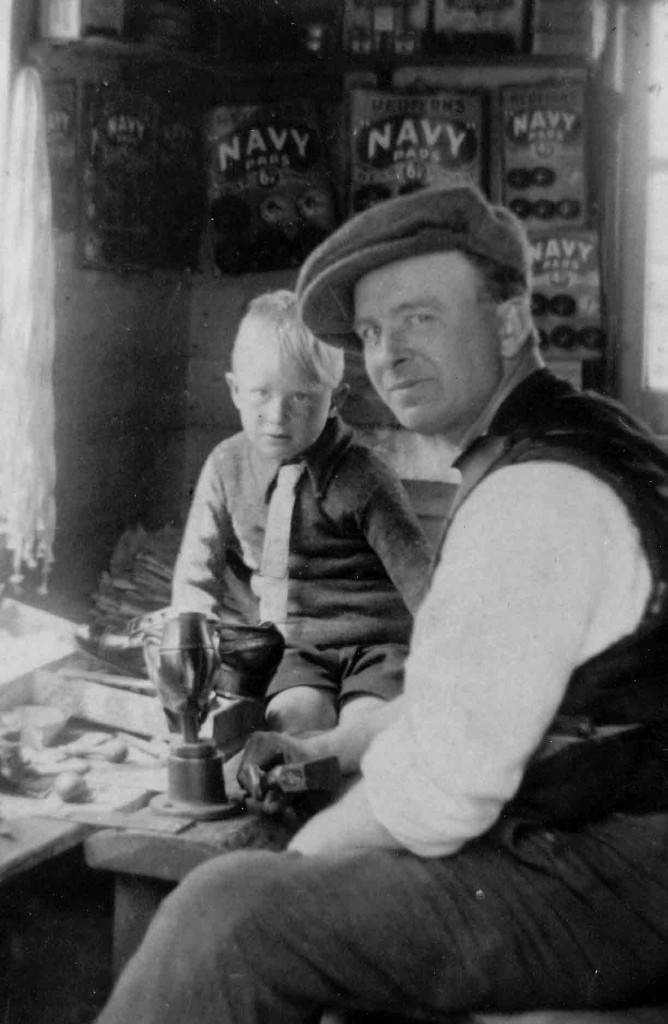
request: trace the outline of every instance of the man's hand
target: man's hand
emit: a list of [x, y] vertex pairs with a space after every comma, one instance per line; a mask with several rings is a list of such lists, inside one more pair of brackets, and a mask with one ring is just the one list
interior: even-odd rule
[[[401, 696], [384, 704], [373, 712], [346, 722], [341, 722], [332, 730], [305, 735], [295, 736], [273, 732], [257, 732], [252, 734], [244, 750], [236, 780], [243, 791], [249, 794], [248, 805], [257, 810], [273, 813], [281, 809], [282, 801], [277, 804], [264, 798], [268, 788], [266, 775], [278, 764], [315, 760], [326, 757], [337, 757], [343, 775], [353, 775], [358, 773], [361, 759], [371, 740], [401, 715], [405, 698]], [[227, 769], [226, 780], [230, 794], [234, 787], [228, 784], [231, 769]]]
[[284, 806], [285, 798], [272, 784], [271, 770], [279, 765], [301, 762], [314, 759], [322, 755], [322, 750], [317, 735], [302, 738], [274, 732], [255, 732], [249, 739], [244, 749], [237, 776], [238, 783], [248, 795], [247, 804], [253, 809], [271, 814], [278, 813]]
[[290, 842], [288, 849], [307, 855], [369, 849], [379, 849], [398, 850], [402, 848], [395, 838], [380, 824], [374, 816], [367, 798], [363, 782], [359, 781], [334, 804], [312, 817]]

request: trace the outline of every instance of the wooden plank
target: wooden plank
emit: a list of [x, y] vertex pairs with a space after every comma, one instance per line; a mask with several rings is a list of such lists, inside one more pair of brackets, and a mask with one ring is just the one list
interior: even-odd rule
[[86, 838], [84, 849], [87, 864], [95, 869], [178, 882], [196, 867], [212, 857], [237, 850], [250, 849], [283, 850], [297, 829], [297, 823], [246, 813], [237, 818], [214, 822], [198, 822], [178, 835], [140, 833], [133, 831], [103, 830]]
[[83, 806], [70, 809], [68, 819], [76, 822], [95, 826], [99, 828], [131, 829], [153, 833], [158, 833], [175, 835], [183, 832], [192, 825], [192, 819], [164, 816], [151, 811], [147, 808], [135, 811], [122, 812], [94, 810]]
[[76, 623], [9, 598], [4, 597], [0, 610], [0, 694], [3, 684], [10, 684], [18, 677], [76, 651]]
[[58, 707], [71, 716], [109, 727], [137, 734], [147, 738], [156, 737], [168, 738], [169, 732], [167, 721], [162, 706], [156, 698], [77, 678], [65, 678], [57, 672], [45, 669], [34, 672], [32, 688], [32, 698], [34, 702]]
[[[164, 766], [130, 764], [112, 764], [90, 761], [90, 768], [84, 777], [91, 795], [85, 804], [86, 811], [94, 813], [133, 812], [145, 807], [153, 795], [166, 789], [167, 774]], [[38, 817], [69, 821], [74, 813], [85, 805], [64, 802], [52, 788], [50, 780], [36, 778], [31, 781], [36, 785], [32, 793], [2, 793], [1, 810], [11, 829], [14, 821]], [[37, 783], [44, 783], [44, 788], [37, 789]]]
[[217, 849], [202, 839], [185, 841], [183, 836], [108, 829], [89, 835], [84, 845], [86, 863], [92, 868], [174, 882], [178, 882], [196, 867], [216, 855]]
[[123, 675], [92, 669], [81, 669], [74, 667], [63, 667], [57, 670], [56, 674], [65, 679], [77, 679], [83, 681], [98, 683], [150, 697], [155, 697], [158, 693], [151, 683], [136, 676]]

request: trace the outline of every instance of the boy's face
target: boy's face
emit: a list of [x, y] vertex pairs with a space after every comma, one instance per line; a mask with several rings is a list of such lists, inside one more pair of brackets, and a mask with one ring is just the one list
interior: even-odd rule
[[280, 463], [294, 458], [314, 443], [323, 431], [331, 408], [332, 389], [313, 380], [294, 359], [279, 354], [273, 346], [262, 344], [258, 338], [258, 344], [253, 346], [252, 354], [245, 345], [238, 354], [236, 370], [226, 375], [233, 402], [239, 411], [242, 427], [251, 444], [264, 455]]

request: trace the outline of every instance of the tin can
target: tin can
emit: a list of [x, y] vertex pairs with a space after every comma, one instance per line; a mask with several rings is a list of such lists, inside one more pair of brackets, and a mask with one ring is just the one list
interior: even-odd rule
[[82, 35], [82, 23], [81, 0], [40, 0], [40, 11], [39, 28], [41, 37], [46, 39], [67, 40], [73, 40], [80, 39]]
[[123, 34], [124, 12], [124, 0], [40, 0], [40, 34], [42, 38], [57, 40], [77, 40], [88, 34], [97, 34], [119, 37]]
[[82, 14], [82, 29], [84, 34], [97, 34], [115, 37], [122, 37], [124, 25], [124, 0], [81, 0]]

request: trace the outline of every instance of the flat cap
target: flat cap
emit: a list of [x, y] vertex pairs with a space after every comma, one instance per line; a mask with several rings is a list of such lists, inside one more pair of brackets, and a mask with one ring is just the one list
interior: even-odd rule
[[431, 253], [457, 250], [487, 259], [508, 270], [529, 287], [531, 265], [529, 243], [522, 223], [505, 207], [492, 205], [474, 185], [458, 184], [424, 189], [376, 204], [344, 223], [309, 255], [299, 273], [296, 290], [301, 318], [314, 333], [331, 344], [343, 347], [357, 347], [352, 335], [354, 318], [353, 299], [355, 285], [366, 273], [395, 261]]

